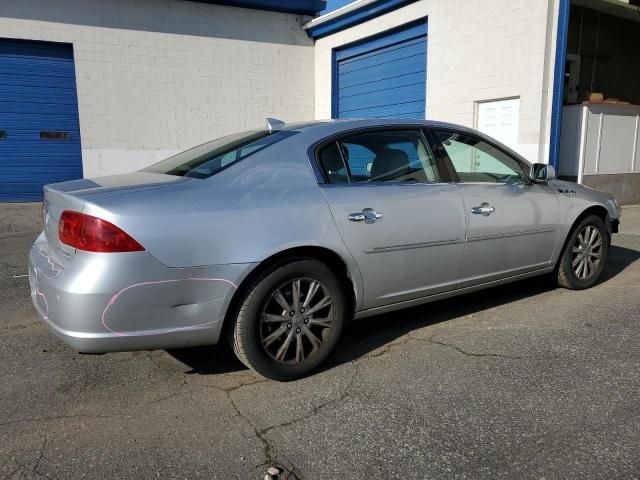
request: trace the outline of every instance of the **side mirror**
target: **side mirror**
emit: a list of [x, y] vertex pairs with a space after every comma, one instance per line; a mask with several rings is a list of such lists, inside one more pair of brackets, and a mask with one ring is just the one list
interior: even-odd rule
[[534, 183], [545, 183], [556, 178], [554, 166], [542, 163], [536, 163], [531, 166], [530, 177]]

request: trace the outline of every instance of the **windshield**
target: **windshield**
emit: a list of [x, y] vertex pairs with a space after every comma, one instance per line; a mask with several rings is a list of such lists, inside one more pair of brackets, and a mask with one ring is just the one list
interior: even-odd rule
[[227, 136], [214, 140], [180, 153], [148, 167], [142, 170], [143, 172], [158, 173], [204, 179], [216, 174], [223, 169], [263, 149], [295, 134], [297, 131], [281, 131], [256, 130]]

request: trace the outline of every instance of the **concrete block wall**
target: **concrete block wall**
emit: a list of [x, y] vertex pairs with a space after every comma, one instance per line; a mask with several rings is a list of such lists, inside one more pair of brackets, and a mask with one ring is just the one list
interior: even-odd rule
[[471, 127], [476, 127], [477, 102], [514, 97], [520, 97], [519, 145], [515, 149], [531, 161], [548, 161], [554, 58], [559, 0], [487, 0], [480, 2], [473, 0], [421, 0], [366, 22], [317, 40], [315, 52], [316, 74], [316, 118], [328, 118], [331, 114], [331, 92], [332, 50], [351, 43], [421, 18], [428, 18], [427, 65], [427, 118], [456, 123]]
[[305, 120], [314, 118], [314, 68], [313, 43], [300, 27], [311, 18], [293, 15], [175, 0], [22, 0], [0, 2], [0, 37], [71, 43], [74, 49], [84, 173], [87, 177], [134, 171], [176, 152], [229, 133], [262, 126], [267, 115], [289, 120]]

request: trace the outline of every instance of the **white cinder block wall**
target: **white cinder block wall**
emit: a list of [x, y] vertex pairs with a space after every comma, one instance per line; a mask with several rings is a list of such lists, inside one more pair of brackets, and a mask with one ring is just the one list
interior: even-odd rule
[[428, 17], [427, 66], [427, 118], [456, 123], [471, 127], [476, 127], [477, 102], [520, 96], [519, 144], [516, 149], [531, 161], [548, 161], [553, 76], [553, 64], [557, 26], [558, 0], [422, 0], [366, 22], [317, 40], [315, 52], [316, 72], [316, 118], [327, 118], [331, 117], [331, 93], [332, 49], [345, 45], [421, 18]]
[[264, 117], [273, 116], [287, 120], [305, 120], [314, 118], [314, 68], [313, 43], [300, 27], [311, 18], [293, 15], [174, 0], [21, 0], [0, 2], [0, 37], [73, 43], [76, 70], [84, 175], [92, 176], [134, 171], [176, 152], [222, 135], [264, 125]]

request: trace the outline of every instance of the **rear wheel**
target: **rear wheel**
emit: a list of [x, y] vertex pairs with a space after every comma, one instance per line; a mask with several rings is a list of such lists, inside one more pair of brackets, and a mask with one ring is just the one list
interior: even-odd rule
[[571, 289], [585, 289], [594, 285], [600, 276], [604, 268], [608, 252], [609, 242], [608, 233], [602, 220], [599, 216], [592, 215], [584, 219], [572, 232], [561, 256], [557, 274], [557, 282], [560, 286]]
[[277, 380], [290, 380], [304, 376], [325, 360], [337, 343], [347, 312], [347, 303], [342, 284], [334, 273], [322, 263], [314, 259], [301, 258], [288, 261], [265, 272], [250, 287], [240, 307], [233, 329], [232, 342], [235, 353], [243, 363], [265, 377]]

